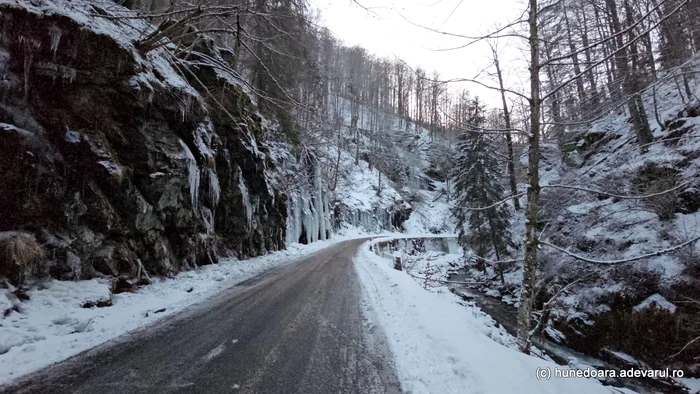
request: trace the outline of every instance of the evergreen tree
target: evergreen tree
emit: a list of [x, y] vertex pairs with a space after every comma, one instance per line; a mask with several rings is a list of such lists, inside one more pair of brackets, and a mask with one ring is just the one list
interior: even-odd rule
[[[486, 256], [492, 251], [498, 260], [508, 253], [507, 249], [511, 244], [509, 225], [509, 211], [503, 203], [485, 210], [468, 210], [474, 208], [490, 206], [504, 199], [504, 189], [501, 183], [502, 176], [499, 163], [492, 153], [495, 148], [488, 135], [479, 131], [485, 122], [484, 108], [477, 98], [469, 103], [469, 109], [465, 115], [465, 133], [461, 135], [457, 148], [457, 156], [453, 175], [456, 201], [456, 206], [453, 213], [456, 217], [460, 243], [463, 247], [472, 249], [479, 256]], [[497, 268], [503, 281], [502, 267]], [[483, 271], [487, 272], [484, 264]]]

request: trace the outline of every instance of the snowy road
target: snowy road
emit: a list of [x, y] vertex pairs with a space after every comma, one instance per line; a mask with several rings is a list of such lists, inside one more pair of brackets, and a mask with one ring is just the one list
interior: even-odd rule
[[352, 261], [362, 240], [352, 240], [339, 243], [315, 253], [293, 264], [274, 269], [240, 284], [216, 296], [207, 308], [194, 308], [113, 343], [106, 344], [30, 376], [7, 391], [25, 393], [152, 393], [156, 392], [209, 393], [231, 392], [242, 393], [399, 393], [399, 385], [393, 368], [386, 341], [379, 330], [369, 329], [361, 313], [361, 289]]

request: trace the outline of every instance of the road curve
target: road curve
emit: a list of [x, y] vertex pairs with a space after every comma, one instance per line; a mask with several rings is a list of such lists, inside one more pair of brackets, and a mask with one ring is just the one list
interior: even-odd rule
[[0, 388], [0, 392], [37, 393], [302, 393], [400, 393], [399, 386], [382, 333], [368, 327], [361, 311], [361, 292], [352, 260], [362, 239], [340, 243], [315, 253], [292, 264], [274, 269], [231, 288], [208, 301], [206, 305], [192, 308], [145, 329], [81, 354], [29, 376], [13, 386]]

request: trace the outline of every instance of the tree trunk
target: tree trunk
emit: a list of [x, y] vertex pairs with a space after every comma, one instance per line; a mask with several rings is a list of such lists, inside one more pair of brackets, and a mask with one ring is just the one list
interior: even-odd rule
[[359, 165], [359, 156], [360, 136], [359, 129], [357, 125], [359, 116], [359, 104], [357, 101], [356, 92], [351, 92], [351, 130], [355, 133], [356, 145], [355, 165]]
[[656, 121], [659, 126], [661, 131], [665, 131], [665, 127], [660, 118], [658, 110], [658, 105], [657, 101], [656, 88], [653, 84], [652, 87], [652, 96], [654, 108], [654, 113]]
[[530, 347], [530, 335], [532, 304], [534, 296], [537, 262], [537, 245], [538, 241], [537, 228], [540, 190], [539, 181], [539, 166], [540, 154], [539, 150], [540, 126], [540, 80], [539, 76], [540, 66], [539, 59], [540, 55], [537, 19], [537, 0], [529, 0], [529, 24], [530, 34], [529, 41], [531, 62], [530, 67], [530, 123], [528, 177], [529, 185], [527, 194], [525, 250], [522, 289], [518, 314], [517, 343], [520, 350], [529, 355]]
[[241, 18], [240, 14], [236, 14], [236, 42], [234, 46], [233, 62], [232, 67], [234, 71], [239, 71], [240, 57], [240, 53], [242, 37], [242, 27]]
[[342, 141], [341, 128], [340, 122], [336, 122], [336, 126], [338, 130], [338, 138], [337, 155], [335, 168], [334, 170], [333, 183], [330, 191], [334, 191], [336, 189], [339, 175], [339, 171], [341, 156], [342, 148], [341, 150]]
[[507, 162], [510, 189], [513, 196], [513, 202], [515, 210], [520, 210], [520, 206], [517, 189], [517, 181], [515, 175], [514, 157], [512, 136], [510, 132], [511, 126], [510, 112], [507, 104], [502, 74], [496, 51], [493, 49], [494, 63], [496, 68], [499, 84], [502, 102], [504, 119], [506, 130], [506, 140], [508, 155], [508, 164]]
[[[605, 0], [611, 19], [611, 26], [614, 34], [617, 34], [616, 41], [616, 48], [615, 61], [619, 72], [617, 76], [622, 83], [624, 92], [627, 96], [626, 98], [631, 118], [637, 137], [639, 145], [645, 145], [653, 141], [653, 137], [648, 122], [639, 90], [639, 79], [635, 69], [631, 71], [627, 60], [627, 52], [624, 48], [624, 44], [622, 32], [622, 27], [618, 15], [615, 0]], [[635, 53], [633, 53], [633, 62], [635, 59]]]
[[[576, 46], [573, 40], [567, 11], [565, 6], [562, 11], [563, 11], [566, 27], [569, 48], [572, 54], [571, 58], [573, 65], [574, 75], [581, 75], [580, 66], [579, 67], [578, 55], [574, 52], [576, 52]], [[585, 92], [583, 82], [583, 76], [579, 76], [581, 77], [576, 78], [576, 83], [577, 91], [579, 102], [579, 108], [585, 100]]]
[[[592, 60], [591, 49], [589, 48], [588, 29], [586, 14], [586, 10], [584, 8], [582, 11], [583, 25], [583, 30], [581, 33], [582, 40], [582, 44], [585, 49], [584, 53], [586, 60], [586, 64], [588, 65], [592, 64]], [[594, 76], [592, 68], [587, 71], [587, 76], [588, 82], [590, 86], [590, 95], [591, 99], [589, 105], [590, 108], [595, 108], [598, 102], [596, 82]]]

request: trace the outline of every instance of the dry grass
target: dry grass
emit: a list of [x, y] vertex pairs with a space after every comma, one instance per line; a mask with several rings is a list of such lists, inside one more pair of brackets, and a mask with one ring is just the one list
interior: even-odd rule
[[26, 273], [32, 270], [35, 264], [44, 258], [44, 251], [33, 235], [22, 232], [0, 232], [0, 277], [4, 276], [16, 284], [21, 284]]

